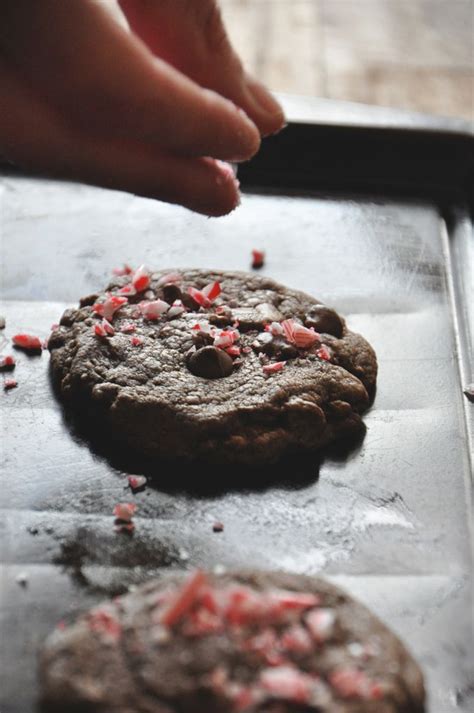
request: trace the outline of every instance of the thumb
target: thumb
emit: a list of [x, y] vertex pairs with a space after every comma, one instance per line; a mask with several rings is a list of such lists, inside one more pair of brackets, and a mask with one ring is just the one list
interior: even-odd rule
[[216, 0], [183, 0], [179, 3], [173, 0], [118, 0], [133, 32], [145, 42], [153, 53], [173, 66], [203, 87], [211, 89], [234, 102], [254, 121], [262, 135], [274, 133], [284, 127], [285, 119], [281, 106], [264, 86], [245, 73], [240, 60], [229, 40]]

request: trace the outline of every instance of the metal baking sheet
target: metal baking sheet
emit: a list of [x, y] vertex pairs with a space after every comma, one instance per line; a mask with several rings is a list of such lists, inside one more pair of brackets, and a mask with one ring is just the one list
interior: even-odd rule
[[[125, 262], [162, 267], [197, 266], [247, 270], [251, 248], [265, 248], [268, 260], [262, 273], [313, 294], [345, 314], [350, 327], [366, 336], [377, 350], [380, 368], [376, 400], [366, 419], [368, 429], [364, 440], [344, 455], [330, 451], [308, 461], [272, 469], [259, 484], [245, 472], [222, 472], [219, 478], [191, 468], [181, 474], [166, 466], [139, 463], [103, 449], [100, 440], [85, 441], [53, 396], [48, 377], [48, 356], [16, 355], [18, 388], [2, 395], [1, 579], [0, 712], [31, 713], [36, 710], [36, 655], [41, 642], [58, 620], [72, 616], [104, 597], [174, 567], [254, 566], [325, 575], [341, 584], [381, 616], [399, 634], [420, 661], [426, 675], [430, 713], [472, 710], [474, 699], [470, 572], [472, 554], [469, 535], [470, 495], [469, 405], [461, 393], [468, 374], [469, 340], [467, 299], [472, 226], [466, 207], [447, 199], [374, 193], [319, 191], [295, 186], [296, 167], [292, 167], [292, 182], [281, 172], [275, 185], [246, 193], [240, 210], [223, 219], [209, 220], [182, 209], [111, 191], [13, 175], [0, 176], [3, 302], [0, 311], [8, 319], [2, 340], [21, 330], [45, 336], [64, 308], [105, 283], [112, 267]], [[136, 533], [132, 538], [113, 533], [112, 505], [127, 495], [125, 473], [143, 471], [152, 479], [145, 492], [134, 496], [139, 507]], [[247, 184], [258, 184], [264, 174], [250, 163], [242, 173]], [[215, 519], [226, 525], [221, 535], [211, 531]], [[25, 572], [26, 587], [15, 580]], [[307, 130], [301, 154], [308, 150]]]

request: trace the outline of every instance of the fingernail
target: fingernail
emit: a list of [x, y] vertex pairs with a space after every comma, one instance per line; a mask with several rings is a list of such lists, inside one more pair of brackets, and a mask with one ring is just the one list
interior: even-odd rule
[[266, 115], [266, 119], [271, 127], [268, 133], [276, 133], [286, 125], [286, 119], [282, 107], [265, 86], [253, 79], [247, 80], [247, 87], [252, 99], [260, 112]]
[[214, 162], [216, 166], [219, 170], [218, 176], [216, 178], [216, 182], [219, 186], [226, 182], [231, 181], [236, 189], [238, 190], [240, 186], [240, 182], [238, 180], [236, 176], [236, 172], [233, 166], [229, 163], [216, 159]]

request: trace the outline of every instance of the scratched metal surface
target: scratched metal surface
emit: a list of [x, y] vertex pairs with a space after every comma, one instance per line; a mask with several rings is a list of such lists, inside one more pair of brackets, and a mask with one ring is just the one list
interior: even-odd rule
[[[251, 565], [331, 576], [373, 609], [401, 636], [419, 660], [427, 677], [430, 713], [471, 710], [473, 700], [469, 529], [469, 462], [447, 270], [447, 234], [436, 205], [426, 202], [326, 196], [245, 195], [241, 209], [225, 219], [208, 220], [177, 208], [109, 191], [12, 176], [0, 178], [4, 313], [7, 321], [4, 339], [23, 329], [45, 337], [66, 306], [105, 283], [112, 267], [125, 261], [162, 267], [201, 266], [246, 270], [251, 247], [267, 249], [265, 274], [314, 294], [346, 315], [350, 327], [363, 333], [376, 348], [381, 367], [375, 404], [366, 417], [368, 432], [363, 442], [341, 458], [329, 453], [304, 465], [275, 469], [261, 486], [242, 472], [242, 481], [226, 486], [226, 473], [209, 484], [204, 472], [187, 472], [188, 489], [176, 485], [178, 475], [168, 467], [146, 467], [152, 482], [145, 492], [131, 496], [125, 488], [125, 473], [142, 467], [83, 440], [55, 400], [48, 379], [48, 353], [36, 358], [17, 354], [17, 390], [1, 394], [3, 483], [1, 491], [1, 658], [0, 707], [1, 713], [34, 713], [36, 694], [36, 655], [42, 640], [60, 618], [72, 616], [105, 596], [172, 567]], [[132, 496], [139, 506], [134, 538], [113, 533], [112, 504]], [[225, 523], [222, 535], [211, 532], [215, 519]], [[14, 581], [20, 572], [29, 576], [26, 588]]]

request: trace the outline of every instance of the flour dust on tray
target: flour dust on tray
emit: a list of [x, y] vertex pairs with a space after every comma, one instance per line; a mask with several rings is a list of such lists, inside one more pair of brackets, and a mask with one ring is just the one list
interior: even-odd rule
[[187, 575], [172, 575], [145, 584], [132, 593], [101, 604], [65, 628], [63, 623], [48, 639], [41, 654], [40, 678], [43, 703], [79, 712], [92, 710], [108, 713], [302, 713], [424, 713], [424, 686], [420, 668], [395, 635], [363, 606], [336, 587], [320, 579], [282, 573], [238, 572], [219, 575], [197, 571]]
[[377, 365], [374, 351], [363, 337], [348, 330], [342, 317], [309, 295], [277, 284], [269, 278], [243, 273], [190, 270], [178, 272], [150, 272], [142, 266], [134, 272], [129, 267], [124, 274], [116, 275], [105, 291], [82, 298], [79, 309], [68, 309], [49, 339], [52, 371], [63, 399], [74, 409], [86, 405], [98, 413], [105, 429], [113, 438], [145, 454], [166, 458], [255, 465], [275, 462], [288, 453], [313, 451], [336, 439], [352, 436], [362, 430], [361, 414], [368, 408], [375, 389]]

